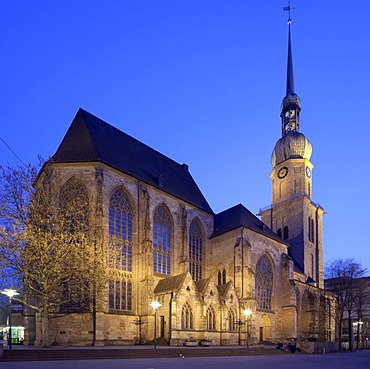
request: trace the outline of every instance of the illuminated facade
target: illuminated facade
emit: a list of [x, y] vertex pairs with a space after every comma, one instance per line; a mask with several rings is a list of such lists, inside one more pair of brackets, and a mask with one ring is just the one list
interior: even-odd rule
[[[142, 343], [153, 340], [154, 314], [150, 304], [155, 298], [162, 305], [157, 309], [156, 336], [160, 342], [172, 345], [181, 345], [188, 340], [210, 340], [216, 345], [246, 344], [248, 317], [249, 343], [287, 341], [296, 336], [301, 343], [307, 340], [332, 341], [334, 327], [328, 308], [330, 302], [322, 290], [323, 257], [321, 228], [323, 209], [311, 201], [312, 183], [311, 144], [300, 131], [300, 100], [294, 91], [289, 27], [287, 95], [284, 99], [281, 115], [282, 123], [282, 137], [275, 146], [272, 162], [272, 206], [260, 212], [262, 221], [242, 205], [237, 205], [218, 214], [214, 213], [193, 179], [186, 164], [179, 164], [80, 108], [53, 159], [53, 165], [62, 179], [61, 192], [75, 191], [89, 201], [91, 221], [97, 217], [101, 223], [105, 250], [114, 250], [115, 258], [107, 257], [107, 267], [115, 271], [114, 278], [109, 279], [92, 315], [92, 308], [63, 315], [50, 320], [50, 335], [53, 345], [112, 345]], [[28, 317], [25, 343], [39, 344], [39, 330], [34, 317]], [[247, 309], [253, 313], [247, 317], [242, 314]]]

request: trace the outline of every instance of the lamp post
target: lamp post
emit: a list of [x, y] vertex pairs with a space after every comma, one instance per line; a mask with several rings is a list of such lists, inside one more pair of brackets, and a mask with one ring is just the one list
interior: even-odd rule
[[238, 333], [238, 344], [240, 347], [241, 343], [241, 328], [242, 322], [239, 318], [237, 321]]
[[156, 348], [156, 341], [157, 329], [156, 325], [157, 319], [157, 310], [161, 305], [159, 301], [153, 300], [150, 304], [154, 311], [154, 348]]
[[11, 319], [12, 315], [12, 298], [17, 295], [19, 295], [19, 294], [16, 290], [10, 289], [3, 289], [5, 290], [0, 292], [8, 297], [9, 299], [10, 312], [9, 310], [9, 334], [8, 338], [9, 342], [9, 349], [12, 349], [12, 323]]
[[250, 333], [250, 321], [252, 313], [252, 310], [250, 308], [246, 308], [243, 312], [245, 316], [247, 319], [247, 347], [249, 347]]
[[360, 339], [361, 329], [363, 327], [361, 327], [363, 323], [361, 320], [361, 318], [360, 318], [357, 323], [357, 351], [359, 348]]

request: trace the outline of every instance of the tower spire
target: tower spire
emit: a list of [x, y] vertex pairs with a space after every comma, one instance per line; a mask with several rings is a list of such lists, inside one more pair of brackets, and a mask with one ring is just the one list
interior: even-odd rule
[[287, 67], [287, 71], [286, 92], [286, 96], [293, 94], [294, 94], [294, 85], [293, 64], [292, 56], [291, 37], [291, 21], [289, 18], [288, 23], [288, 50]]
[[288, 21], [287, 19], [288, 27], [288, 48], [287, 69], [287, 77], [286, 92], [286, 96], [291, 95], [289, 94], [294, 94], [294, 85], [293, 64], [292, 56], [291, 35], [291, 22], [292, 24], [291, 16], [291, 12], [294, 8], [290, 6], [290, 1], [288, 1], [288, 6], [284, 7], [283, 9], [284, 11], [288, 11]]
[[291, 132], [300, 132], [300, 100], [298, 96], [295, 92], [294, 85], [293, 64], [292, 53], [291, 30], [291, 12], [294, 8], [290, 6], [290, 1], [288, 1], [288, 5], [282, 8], [284, 11], [288, 11], [288, 46], [287, 69], [286, 94], [283, 100], [281, 110], [282, 136], [283, 136]]

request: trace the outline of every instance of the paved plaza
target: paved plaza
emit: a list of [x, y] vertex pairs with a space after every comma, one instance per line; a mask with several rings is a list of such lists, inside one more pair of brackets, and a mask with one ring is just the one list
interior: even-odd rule
[[279, 356], [280, 355], [258, 356], [228, 357], [184, 357], [172, 358], [150, 359], [122, 359], [63, 361], [44, 361], [22, 362], [1, 362], [1, 369], [99, 369], [103, 368], [112, 369], [185, 369], [189, 368], [196, 369], [210, 368], [215, 369], [317, 369], [370, 369], [370, 350], [366, 351], [335, 353], [323, 355], [296, 354]]

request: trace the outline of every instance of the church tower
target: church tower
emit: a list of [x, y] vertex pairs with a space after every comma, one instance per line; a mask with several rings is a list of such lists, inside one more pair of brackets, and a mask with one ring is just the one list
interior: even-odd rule
[[[308, 282], [314, 283], [319, 287], [323, 287], [323, 257], [322, 234], [322, 216], [324, 212], [323, 208], [312, 201], [312, 183], [313, 165], [310, 161], [312, 150], [311, 142], [300, 131], [301, 100], [295, 92], [294, 85], [291, 34], [291, 20], [289, 16], [288, 23], [288, 47], [286, 93], [281, 106], [281, 137], [276, 143], [271, 157], [272, 169], [270, 176], [272, 183], [272, 205], [267, 209], [260, 210], [261, 220], [290, 245], [289, 251], [290, 255], [294, 260], [299, 272], [304, 273], [307, 277]], [[291, 11], [290, 6], [286, 10]]]

